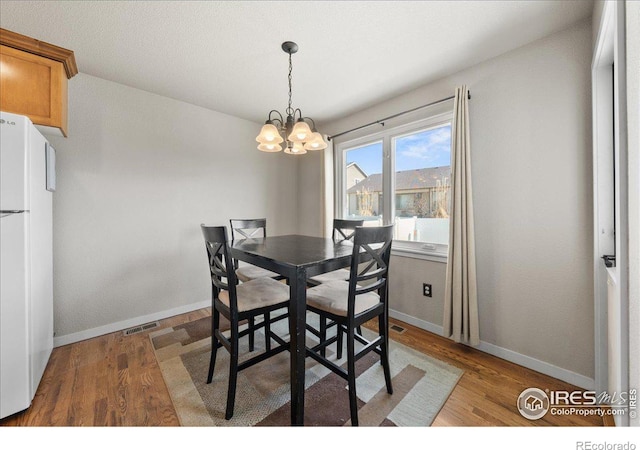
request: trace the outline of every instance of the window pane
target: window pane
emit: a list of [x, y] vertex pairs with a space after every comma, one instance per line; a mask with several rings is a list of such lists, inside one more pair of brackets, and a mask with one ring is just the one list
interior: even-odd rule
[[382, 182], [382, 142], [377, 142], [369, 145], [353, 148], [345, 151], [345, 193], [344, 206], [347, 219], [365, 219], [367, 224], [382, 224], [382, 207], [383, 203]]
[[448, 245], [451, 169], [450, 171], [451, 124], [446, 125], [415, 133], [394, 138], [395, 160], [395, 212], [394, 221], [395, 239], [399, 240], [424, 242]]

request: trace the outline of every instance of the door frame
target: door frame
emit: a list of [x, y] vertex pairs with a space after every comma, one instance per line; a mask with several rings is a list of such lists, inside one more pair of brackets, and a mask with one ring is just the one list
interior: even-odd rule
[[[604, 2], [603, 11], [595, 46], [592, 64], [593, 159], [594, 245], [594, 305], [595, 387], [598, 392], [611, 391], [612, 386], [621, 391], [628, 391], [628, 336], [628, 200], [626, 91], [625, 40], [625, 6], [623, 2]], [[608, 304], [608, 275], [615, 280], [616, 309]], [[612, 361], [620, 365], [621, 380], [609, 380], [609, 367]], [[604, 264], [601, 258], [605, 254], [616, 254], [616, 266], [603, 271]], [[616, 333], [615, 340], [619, 342], [619, 348], [611, 348], [610, 333]], [[616, 416], [616, 424], [623, 425], [630, 419], [626, 416]], [[614, 329], [609, 329], [608, 323], [614, 324]]]

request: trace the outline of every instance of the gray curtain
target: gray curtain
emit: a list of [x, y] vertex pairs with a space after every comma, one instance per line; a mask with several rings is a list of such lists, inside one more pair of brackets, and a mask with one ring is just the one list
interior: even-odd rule
[[464, 85], [456, 89], [452, 128], [452, 159], [451, 202], [449, 232], [449, 246], [445, 290], [443, 335], [457, 342], [462, 342], [474, 345], [479, 345], [479, 332], [475, 254], [475, 245], [473, 211], [469, 120], [468, 107], [468, 88]]

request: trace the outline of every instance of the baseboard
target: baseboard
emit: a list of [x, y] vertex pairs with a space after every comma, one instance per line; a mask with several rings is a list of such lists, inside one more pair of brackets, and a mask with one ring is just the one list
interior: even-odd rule
[[58, 347], [89, 339], [106, 334], [126, 329], [132, 327], [181, 314], [186, 313], [210, 306], [211, 304], [210, 300], [205, 301], [182, 306], [142, 316], [113, 323], [90, 329], [57, 337], [54, 337], [54, 347]]
[[[595, 381], [590, 378], [545, 362], [487, 342], [481, 341], [480, 345], [474, 348], [484, 352], [582, 388], [589, 390], [595, 389]], [[125, 329], [135, 326], [189, 312], [210, 306], [209, 300], [195, 303], [126, 320], [54, 338], [54, 347], [59, 347]], [[438, 335], [442, 335], [443, 327], [394, 310], [390, 310], [391, 317]]]
[[[595, 390], [595, 380], [585, 376], [557, 366], [548, 363], [487, 342], [481, 341], [479, 346], [473, 347], [474, 348], [497, 357], [566, 382], [587, 390]], [[442, 336], [443, 330], [442, 326], [425, 321], [394, 310], [390, 310], [391, 317], [438, 335]]]
[[390, 317], [397, 319], [409, 324], [438, 335], [442, 335], [443, 327], [414, 317], [394, 310], [390, 308], [389, 313]]

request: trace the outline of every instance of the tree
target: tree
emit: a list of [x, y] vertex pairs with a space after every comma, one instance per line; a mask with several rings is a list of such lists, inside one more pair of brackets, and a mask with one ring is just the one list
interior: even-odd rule
[[362, 190], [357, 190], [356, 194], [357, 200], [358, 215], [363, 216], [373, 216], [373, 199], [374, 193], [365, 187], [363, 187]]
[[451, 189], [449, 178], [444, 176], [436, 182], [436, 186], [428, 189], [423, 192], [415, 194], [414, 199], [414, 208], [416, 216], [420, 218], [448, 218], [450, 187]]

